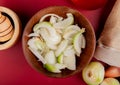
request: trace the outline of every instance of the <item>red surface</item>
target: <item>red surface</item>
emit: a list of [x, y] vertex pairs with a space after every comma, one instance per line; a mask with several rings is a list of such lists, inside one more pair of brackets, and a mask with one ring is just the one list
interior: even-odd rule
[[[0, 51], [0, 85], [66, 85], [86, 85], [82, 79], [81, 74], [81, 73], [75, 75], [69, 78], [60, 79], [50, 78], [37, 72], [37, 71], [30, 67], [24, 57], [22, 49], [21, 38], [20, 39], [12, 48], [2, 51]], [[68, 2], [67, 0], [31, 0], [0, 0], [0, 5], [3, 6], [7, 7], [11, 9], [17, 13], [21, 20], [23, 26], [22, 30], [24, 30], [24, 28], [29, 19], [38, 11], [43, 8], [50, 6], [57, 5], [61, 5], [68, 6], [74, 8], [76, 8], [69, 3]], [[101, 8], [94, 10], [86, 10], [76, 9], [78, 10], [85, 15], [92, 24], [94, 28], [97, 35], [98, 37], [99, 28], [101, 31], [105, 20], [107, 18], [102, 16], [105, 15], [107, 16], [105, 12], [106, 12], [105, 9]], [[108, 10], [110, 10], [109, 8]]]
[[[96, 9], [101, 7], [107, 3], [107, 0], [70, 0], [76, 7], [80, 7], [84, 9]], [[90, 3], [88, 4], [86, 6], [86, 3]]]

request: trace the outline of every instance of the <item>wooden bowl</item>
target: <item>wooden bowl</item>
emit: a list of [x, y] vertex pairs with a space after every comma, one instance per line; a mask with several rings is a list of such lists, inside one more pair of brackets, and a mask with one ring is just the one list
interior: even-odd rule
[[13, 34], [10, 40], [6, 41], [7, 42], [3, 42], [1, 43], [0, 41], [0, 50], [4, 50], [9, 48], [13, 46], [19, 39], [21, 34], [21, 22], [17, 14], [12, 10], [8, 8], [1, 6], [0, 7], [0, 12], [5, 16], [8, 18], [9, 18], [10, 21], [14, 30]]
[[[90, 23], [81, 13], [76, 10], [72, 9], [68, 7], [62, 6], [54, 6], [50, 7], [43, 9], [38, 12], [30, 19], [25, 28], [23, 33], [22, 40], [22, 45], [24, 54], [26, 58], [26, 59], [31, 66], [35, 69], [41, 73], [50, 77], [54, 77], [61, 78], [68, 77], [77, 73], [81, 72], [82, 70], [91, 60], [92, 59], [96, 44], [96, 42], [94, 41], [96, 41], [94, 32], [93, 28]], [[79, 26], [82, 27], [86, 28], [86, 31], [84, 37], [85, 35], [86, 41], [86, 47], [83, 51], [80, 57], [77, 57], [77, 64], [76, 62], [77, 69], [75, 71], [71, 71], [66, 69], [63, 71], [61, 72], [63, 73], [57, 73], [59, 74], [49, 72], [44, 68], [43, 67], [42, 63], [38, 62], [34, 55], [31, 52], [28, 48], [27, 42], [29, 38], [28, 36], [32, 31], [34, 25], [39, 22], [40, 18], [44, 15], [49, 13], [53, 13], [63, 17], [66, 17], [66, 13], [71, 13], [73, 14], [75, 18], [75, 22], [78, 23]]]

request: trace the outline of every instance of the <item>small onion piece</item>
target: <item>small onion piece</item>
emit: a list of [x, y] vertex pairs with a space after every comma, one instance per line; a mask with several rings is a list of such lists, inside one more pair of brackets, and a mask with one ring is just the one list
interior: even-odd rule
[[40, 53], [36, 50], [30, 47], [29, 48], [30, 50], [38, 59], [40, 61], [44, 64], [48, 63], [46, 61]]
[[43, 16], [42, 17], [39, 22], [43, 22], [47, 17], [52, 16], [56, 17], [58, 20], [62, 20], [63, 18], [55, 14], [47, 14]]

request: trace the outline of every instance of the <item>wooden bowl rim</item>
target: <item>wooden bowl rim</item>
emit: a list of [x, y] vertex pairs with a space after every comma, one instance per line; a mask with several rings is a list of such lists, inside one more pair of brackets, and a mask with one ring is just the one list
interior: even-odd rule
[[[58, 74], [52, 73], [54, 75], [49, 74], [51, 75], [47, 74], [45, 74], [45, 73], [40, 71], [39, 69], [38, 71], [39, 68], [33, 65], [35, 64], [30, 62], [32, 61], [28, 58], [29, 54], [27, 53], [26, 52], [27, 47], [26, 49], [25, 46], [25, 37], [26, 35], [27, 37], [26, 32], [29, 26], [30, 23], [31, 25], [31, 22], [36, 23], [34, 22], [35, 16], [36, 16], [40, 15], [38, 14], [49, 9], [54, 8], [58, 8], [62, 7], [64, 11], [64, 8], [68, 9], [73, 10], [78, 13], [79, 13], [80, 17], [81, 15], [83, 19], [84, 17], [85, 23], [86, 21], [88, 26], [89, 24], [90, 29], [92, 33], [91, 33], [93, 40], [91, 41], [93, 45], [92, 50], [91, 48], [92, 52], [90, 53], [91, 57], [90, 55], [88, 62], [84, 65], [87, 65], [89, 63], [93, 56], [95, 49], [96, 43], [96, 39], [93, 27], [92, 26], [88, 19], [82, 14], [78, 11], [69, 7], [65, 6], [51, 6], [40, 10], [36, 13], [34, 13], [36, 14], [32, 16], [32, 17], [28, 22], [25, 27], [22, 38], [22, 42], [23, 52], [25, 56], [26, 59], [31, 66], [39, 72], [48, 76], [49, 77], [53, 77], [62, 78], [69, 77], [82, 71], [80, 70], [81, 68], [74, 72], [74, 70], [71, 74], [62, 76]], [[59, 76], [54, 76], [57, 75]], [[83, 66], [82, 68], [84, 68]]]

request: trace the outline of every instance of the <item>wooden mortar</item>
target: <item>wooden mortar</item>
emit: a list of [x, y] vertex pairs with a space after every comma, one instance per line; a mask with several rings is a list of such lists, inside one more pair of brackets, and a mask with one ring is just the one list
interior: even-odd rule
[[8, 8], [1, 6], [0, 7], [0, 12], [6, 15], [7, 15], [7, 16], [11, 22], [13, 26], [14, 32], [10, 40], [7, 41], [3, 43], [0, 43], [0, 50], [4, 50], [9, 48], [13, 46], [18, 40], [21, 34], [21, 23], [19, 18], [15, 12]]

